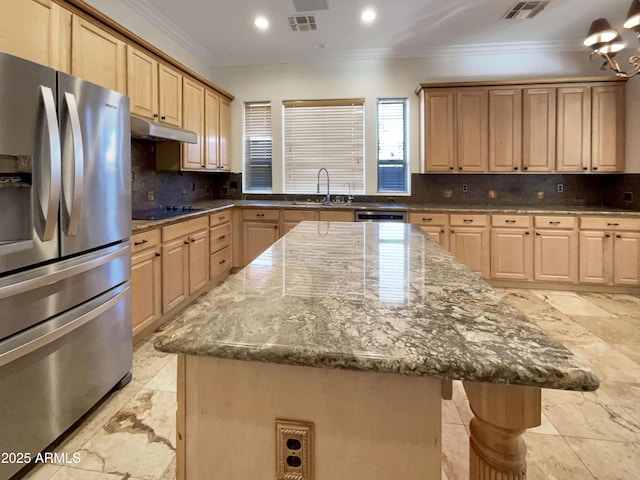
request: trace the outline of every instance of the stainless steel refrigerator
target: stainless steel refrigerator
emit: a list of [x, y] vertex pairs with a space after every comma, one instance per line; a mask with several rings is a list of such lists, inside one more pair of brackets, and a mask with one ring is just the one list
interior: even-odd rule
[[129, 104], [128, 97], [55, 70], [0, 52], [0, 451], [27, 454], [8, 463], [0, 463], [0, 479], [7, 479], [23, 467], [27, 456], [34, 457], [70, 427], [114, 386], [130, 378], [132, 359], [130, 272], [131, 190]]

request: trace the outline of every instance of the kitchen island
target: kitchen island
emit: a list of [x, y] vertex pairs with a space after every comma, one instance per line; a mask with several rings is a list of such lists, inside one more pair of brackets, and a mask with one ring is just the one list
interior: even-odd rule
[[[470, 478], [526, 478], [526, 451], [521, 432], [540, 423], [540, 389], [595, 390], [599, 382], [592, 372], [569, 352], [415, 226], [405, 224], [302, 222], [244, 269], [187, 308], [156, 341], [156, 349], [178, 353], [178, 479], [217, 478], [274, 478], [285, 478], [440, 479], [440, 401], [443, 382], [462, 379], [474, 416], [470, 425]], [[313, 430], [300, 466], [290, 460], [297, 452], [277, 450], [276, 420], [312, 422]]]

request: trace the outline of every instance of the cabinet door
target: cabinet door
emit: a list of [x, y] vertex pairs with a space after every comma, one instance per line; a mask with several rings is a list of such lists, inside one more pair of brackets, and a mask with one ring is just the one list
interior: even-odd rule
[[448, 232], [444, 227], [440, 226], [432, 226], [420, 225], [421, 229], [442, 246], [448, 249], [449, 247], [449, 236]]
[[247, 265], [277, 241], [279, 237], [279, 224], [270, 222], [243, 222], [243, 264]]
[[522, 158], [522, 90], [518, 88], [511, 89], [493, 89], [489, 91], [489, 172], [511, 172], [520, 170]]
[[456, 103], [457, 114], [456, 119], [457, 159], [457, 170], [464, 172], [486, 172], [488, 167], [488, 91], [484, 89], [463, 89], [457, 92]]
[[533, 277], [533, 238], [529, 229], [509, 228], [495, 228], [491, 230], [491, 277], [498, 279], [521, 280], [531, 280]]
[[106, 31], [90, 22], [73, 14], [72, 25], [72, 46], [71, 73], [81, 78], [121, 93], [126, 94], [126, 47], [125, 43]]
[[189, 242], [182, 237], [173, 241], [165, 243], [162, 247], [162, 297], [163, 313], [167, 313], [180, 304], [188, 297], [189, 289], [189, 279], [188, 275], [189, 257]]
[[539, 230], [535, 232], [534, 245], [534, 280], [539, 281], [562, 282], [574, 283], [578, 283], [578, 238], [577, 231], [547, 230]]
[[71, 13], [50, 0], [0, 0], [0, 50], [25, 59], [63, 71], [68, 72], [71, 26]]
[[602, 172], [618, 172], [624, 170], [624, 158], [625, 94], [624, 85], [609, 85], [592, 87], [592, 135], [591, 139], [592, 163], [592, 170]]
[[196, 133], [198, 140], [196, 144], [182, 144], [182, 170], [195, 170], [202, 171], [204, 168], [203, 147], [204, 134], [204, 88], [199, 84], [187, 78], [183, 78], [183, 127]]
[[230, 103], [226, 98], [220, 97], [219, 110], [219, 133], [218, 137], [219, 149], [218, 153], [219, 155], [218, 164], [220, 169], [228, 171], [230, 170], [231, 154], [231, 118]]
[[614, 239], [614, 248], [613, 283], [617, 285], [640, 285], [640, 232], [625, 232], [621, 233], [616, 233]]
[[219, 166], [219, 111], [220, 101], [219, 96], [208, 90], [205, 93], [205, 168], [208, 170], [217, 170]]
[[183, 79], [182, 75], [170, 67], [159, 63], [158, 72], [158, 88], [159, 92], [158, 107], [160, 117], [160, 121], [178, 127], [182, 127], [183, 93]]
[[591, 95], [590, 86], [573, 86], [571, 87], [561, 87], [557, 89], [557, 132], [556, 136], [557, 146], [556, 150], [557, 158], [556, 170], [560, 172], [579, 172], [588, 170], [591, 163]]
[[581, 283], [594, 283], [603, 284], [610, 283], [611, 279], [612, 259], [613, 253], [611, 239], [611, 234], [603, 231], [580, 231], [579, 250], [580, 263], [579, 268], [579, 279]]
[[452, 90], [425, 91], [423, 102], [421, 106], [424, 132], [424, 139], [422, 147], [425, 172], [449, 172], [455, 170], [456, 160], [455, 111], [455, 103], [456, 93]]
[[127, 46], [127, 80], [128, 94], [130, 98], [130, 109], [132, 114], [151, 119], [157, 119], [158, 115], [158, 62], [144, 53], [130, 46]]
[[527, 88], [523, 90], [522, 151], [522, 170], [532, 172], [551, 172], [555, 166], [556, 130], [556, 89], [552, 87], [541, 87], [539, 88]]
[[329, 221], [350, 222], [354, 222], [354, 212], [350, 211], [328, 211], [320, 210], [318, 218], [321, 221]]
[[457, 227], [450, 230], [450, 250], [459, 260], [470, 268], [476, 274], [484, 278], [488, 278], [490, 274], [490, 264], [489, 260], [490, 254], [490, 237], [488, 228], [471, 228]]
[[132, 255], [131, 264], [132, 302], [132, 314], [133, 334], [135, 335], [161, 317], [161, 253], [156, 249], [149, 249], [136, 254]]
[[189, 243], [189, 294], [192, 295], [207, 284], [209, 279], [209, 234], [208, 229], [191, 234], [188, 239]]

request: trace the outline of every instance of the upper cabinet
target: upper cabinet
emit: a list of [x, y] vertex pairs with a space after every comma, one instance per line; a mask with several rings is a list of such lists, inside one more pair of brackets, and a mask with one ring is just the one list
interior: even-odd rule
[[182, 152], [181, 169], [201, 171], [205, 168], [204, 151], [204, 119], [205, 91], [204, 87], [199, 83], [184, 77], [183, 86], [183, 127], [197, 134], [197, 143], [193, 144], [182, 144]]
[[624, 170], [624, 81], [617, 79], [606, 79], [599, 81], [587, 81], [523, 83], [508, 82], [492, 84], [475, 83], [462, 85], [447, 84], [421, 85], [419, 93], [421, 100], [421, 151], [425, 172], [496, 173], [537, 172], [619, 172]]
[[121, 40], [97, 25], [76, 15], [73, 15], [72, 24], [71, 74], [118, 92], [127, 94], [126, 77], [126, 44]]
[[0, 20], [0, 50], [58, 70], [70, 72], [71, 24], [72, 13], [50, 0], [0, 0], [0, 10], [2, 14]]
[[229, 171], [230, 167], [229, 157], [230, 123], [230, 104], [227, 99], [218, 95], [214, 91], [206, 90], [205, 95], [205, 166], [207, 170], [225, 171]]
[[178, 127], [182, 127], [182, 75], [172, 68], [160, 63], [144, 52], [129, 45], [127, 49], [127, 88], [130, 99], [131, 113], [143, 117]]

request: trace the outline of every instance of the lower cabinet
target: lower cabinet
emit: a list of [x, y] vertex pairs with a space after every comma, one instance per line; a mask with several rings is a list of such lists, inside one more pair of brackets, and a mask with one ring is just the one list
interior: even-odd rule
[[428, 234], [441, 245], [446, 248], [449, 248], [449, 240], [448, 215], [444, 213], [422, 212], [411, 212], [409, 215], [409, 223], [420, 225], [420, 228]]
[[232, 236], [231, 209], [218, 212], [209, 216], [209, 223], [210, 227], [209, 232], [209, 273], [212, 281], [216, 281], [221, 280], [230, 273], [232, 266]]
[[580, 256], [579, 279], [581, 283], [589, 283], [628, 286], [640, 286], [640, 219], [635, 219], [608, 217], [581, 217], [580, 222], [581, 227], [579, 244]]
[[469, 267], [475, 273], [484, 278], [489, 278], [490, 274], [490, 232], [488, 224], [488, 215], [483, 215], [471, 214], [467, 215], [461, 214], [450, 214], [450, 251], [454, 255], [463, 263]]
[[283, 234], [287, 233], [295, 227], [299, 222], [304, 221], [315, 221], [319, 220], [319, 211], [314, 209], [286, 209], [282, 211], [283, 229]]
[[491, 215], [491, 278], [513, 280], [533, 280], [533, 239], [530, 216], [522, 215]]
[[256, 258], [280, 238], [280, 210], [254, 209], [245, 209], [242, 213], [243, 222], [242, 231], [243, 261], [243, 265], [247, 265]]
[[131, 239], [132, 250], [131, 267], [132, 297], [132, 317], [133, 335], [136, 335], [161, 318], [162, 314], [161, 291], [162, 272], [160, 238], [160, 229], [133, 235]]
[[209, 222], [207, 216], [182, 222], [162, 228], [162, 267], [163, 271], [162, 288], [162, 297], [163, 313], [169, 312], [208, 283], [209, 279]]
[[577, 218], [568, 216], [534, 216], [535, 229], [534, 246], [534, 280], [551, 282], [578, 283], [578, 241]]

